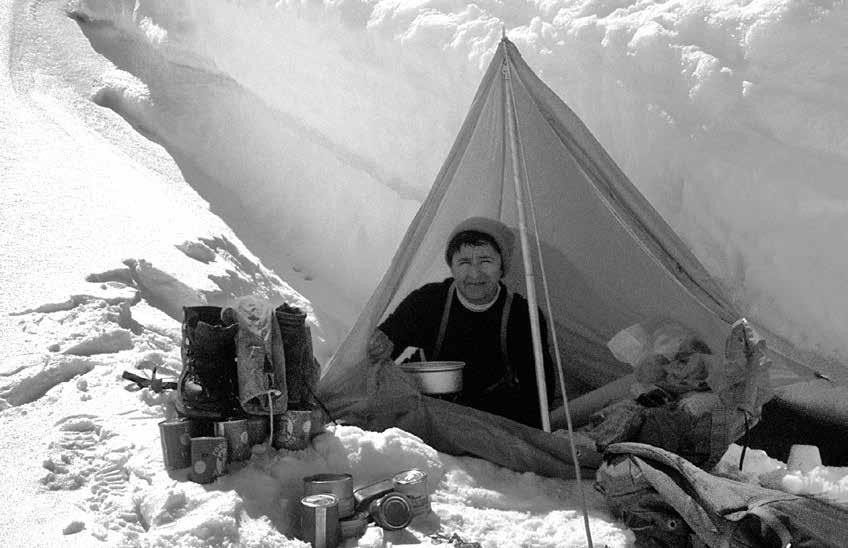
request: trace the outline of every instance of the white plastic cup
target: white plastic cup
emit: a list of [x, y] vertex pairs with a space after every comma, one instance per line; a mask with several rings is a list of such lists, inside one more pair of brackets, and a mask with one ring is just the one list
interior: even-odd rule
[[809, 445], [795, 444], [791, 446], [786, 468], [790, 471], [797, 471], [803, 473], [808, 473], [814, 468], [822, 465], [821, 457], [818, 447], [814, 445]]

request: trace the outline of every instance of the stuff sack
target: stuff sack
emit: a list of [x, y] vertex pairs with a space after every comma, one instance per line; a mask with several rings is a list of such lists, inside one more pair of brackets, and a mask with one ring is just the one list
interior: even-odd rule
[[638, 546], [698, 547], [706, 545], [712, 548], [764, 546], [799, 547], [843, 547], [848, 534], [848, 509], [818, 500], [790, 494], [709, 474], [680, 456], [656, 447], [639, 443], [620, 443], [609, 446], [596, 476], [596, 488], [603, 493], [612, 512], [635, 532]]
[[194, 418], [206, 418], [219, 419], [238, 414], [236, 355], [235, 337], [239, 326], [226, 324], [221, 317], [222, 308], [215, 306], [183, 307], [184, 316], [182, 327], [181, 355], [183, 367], [177, 386], [176, 408], [180, 414]]

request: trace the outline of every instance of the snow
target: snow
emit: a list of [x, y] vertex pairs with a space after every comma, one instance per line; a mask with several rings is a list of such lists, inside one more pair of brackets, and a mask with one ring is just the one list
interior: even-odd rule
[[[482, 461], [439, 454], [404, 431], [366, 432], [347, 426], [332, 427], [303, 452], [261, 451], [208, 488], [163, 470], [156, 423], [173, 413], [171, 395], [129, 389], [120, 372], [178, 376], [182, 306], [225, 303], [249, 293], [307, 309], [318, 359], [325, 362], [372, 291], [446, 155], [503, 28], [536, 72], [576, 111], [624, 170], [747, 314], [799, 348], [844, 361], [848, 355], [846, 278], [848, 118], [847, 5], [838, 1], [480, 0], [473, 2], [370, 0], [227, 2], [220, 0], [17, 0], [0, 6], [0, 352], [0, 474], [6, 501], [0, 535], [8, 546], [192, 545], [292, 546], [293, 514], [302, 476], [319, 471], [347, 471], [363, 482], [415, 466], [430, 473], [434, 514], [415, 522], [405, 536], [389, 539], [372, 527], [357, 545], [416, 542], [441, 529], [490, 546], [579, 546], [585, 544], [575, 482], [507, 471]], [[615, 520], [586, 482], [595, 545], [629, 546], [634, 536]], [[804, 479], [786, 474], [789, 486], [800, 490], [842, 489], [839, 470], [826, 470]]]

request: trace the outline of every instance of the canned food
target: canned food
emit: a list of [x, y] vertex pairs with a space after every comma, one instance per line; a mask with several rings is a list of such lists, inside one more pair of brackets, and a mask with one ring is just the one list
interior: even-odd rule
[[355, 513], [347, 518], [339, 520], [340, 533], [343, 539], [354, 538], [361, 536], [366, 532], [370, 516], [369, 512], [361, 511]]
[[214, 423], [214, 430], [215, 436], [225, 438], [227, 443], [228, 455], [228, 462], [242, 461], [247, 460], [250, 456], [250, 449], [248, 429], [248, 422], [244, 419], [222, 421]]
[[301, 539], [311, 544], [312, 548], [334, 548], [338, 545], [339, 535], [338, 500], [334, 495], [324, 493], [305, 496], [301, 500]]
[[251, 446], [263, 443], [269, 437], [269, 418], [266, 416], [252, 416], [247, 419], [248, 443]]
[[163, 456], [163, 461], [165, 468], [169, 470], [185, 468], [191, 466], [191, 421], [179, 419], [172, 419], [159, 422], [160, 438]]
[[354, 490], [354, 496], [357, 511], [368, 511], [369, 506], [372, 501], [377, 499], [394, 490], [394, 486], [391, 479], [386, 479], [360, 487]]
[[303, 478], [304, 486], [304, 495], [326, 493], [333, 494], [338, 500], [339, 514], [339, 518], [346, 518], [354, 514], [355, 499], [353, 495], [353, 490], [352, 475], [345, 473], [324, 473], [305, 477]]
[[273, 446], [278, 449], [299, 450], [307, 449], [313, 433], [313, 415], [312, 411], [306, 410], [289, 410], [282, 414], [274, 417]]
[[191, 455], [192, 467], [189, 478], [198, 483], [209, 483], [221, 475], [226, 471], [227, 455], [227, 443], [225, 438], [221, 437], [200, 437], [191, 439]]
[[405, 495], [395, 492], [391, 492], [378, 499], [372, 501], [369, 507], [369, 513], [377, 524], [384, 529], [389, 531], [403, 529], [412, 521], [412, 508], [408, 499]]
[[417, 469], [412, 469], [396, 474], [392, 479], [395, 491], [406, 495], [412, 507], [413, 516], [425, 515], [431, 511], [430, 501], [427, 483], [427, 474], [421, 470]]

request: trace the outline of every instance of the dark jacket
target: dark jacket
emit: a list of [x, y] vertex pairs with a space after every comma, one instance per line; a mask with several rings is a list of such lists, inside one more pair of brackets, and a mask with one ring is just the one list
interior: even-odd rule
[[[445, 304], [453, 279], [448, 277], [442, 282], [428, 284], [410, 293], [378, 328], [391, 339], [395, 346], [393, 358], [398, 356], [407, 346], [422, 348], [428, 360], [458, 360], [466, 363], [463, 373], [463, 391], [457, 402], [537, 427], [541, 425], [527, 300], [520, 295], [513, 294], [507, 322], [505, 357], [501, 346], [501, 326], [507, 291], [503, 283], [497, 303], [484, 312], [469, 311], [454, 294], [449, 317], [440, 353], [436, 354], [436, 346]], [[554, 385], [553, 369], [547, 342], [547, 327], [544, 317], [540, 311], [540, 323], [549, 402], [552, 398]]]

